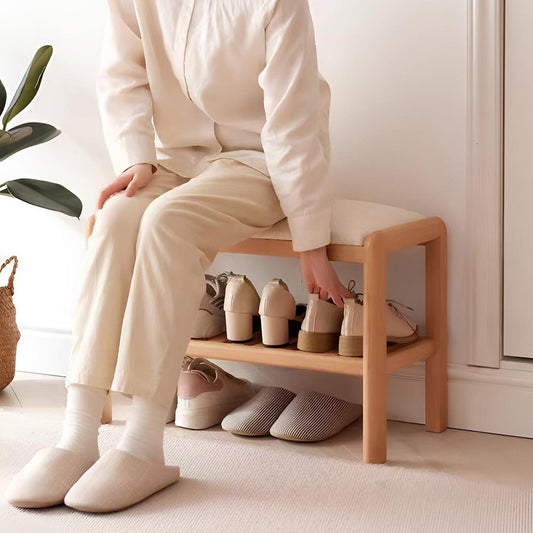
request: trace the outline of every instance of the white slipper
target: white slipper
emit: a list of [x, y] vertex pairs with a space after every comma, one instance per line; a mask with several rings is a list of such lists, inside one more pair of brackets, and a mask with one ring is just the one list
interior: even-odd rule
[[177, 481], [180, 476], [179, 466], [172, 466], [144, 460], [134, 455], [119, 449], [113, 448], [107, 451], [93, 466], [86, 471], [67, 493], [64, 499], [65, 505], [81, 511], [94, 512], [108, 512], [120, 510], [139, 502], [158, 491]]
[[76, 482], [96, 461], [70, 450], [54, 447], [48, 447], [37, 451], [31, 459], [12, 479], [5, 493], [6, 500], [15, 507], [36, 508], [47, 507], [62, 504], [66, 493]]

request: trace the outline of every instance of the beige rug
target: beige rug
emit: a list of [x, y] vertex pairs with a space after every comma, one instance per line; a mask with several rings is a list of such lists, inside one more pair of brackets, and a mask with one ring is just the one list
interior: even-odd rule
[[[99, 515], [84, 513], [62, 506], [41, 510], [22, 510], [11, 507], [3, 498], [5, 488], [12, 477], [38, 449], [55, 443], [60, 434], [61, 418], [39, 417], [0, 411], [0, 532], [12, 533], [151, 532], [210, 532], [326, 532], [491, 533], [533, 533], [533, 490], [467, 480], [450, 475], [383, 465], [361, 465], [345, 459], [318, 456], [306, 453], [304, 443], [285, 447], [282, 454], [261, 445], [261, 441], [229, 435], [229, 439], [213, 439], [208, 432], [195, 432], [195, 438], [182, 438], [170, 424], [165, 432], [165, 451], [168, 463], [180, 465], [183, 478], [179, 482], [127, 510]], [[100, 453], [117, 443], [124, 424], [120, 422], [100, 428]], [[205, 438], [198, 438], [198, 433], [205, 434]]]

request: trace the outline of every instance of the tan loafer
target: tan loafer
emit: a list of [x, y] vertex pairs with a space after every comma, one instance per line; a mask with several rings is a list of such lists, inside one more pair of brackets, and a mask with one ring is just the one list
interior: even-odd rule
[[319, 293], [310, 293], [305, 316], [298, 334], [297, 349], [310, 352], [324, 352], [337, 349], [339, 336], [344, 315], [343, 309], [335, 304], [330, 297], [328, 300], [319, 299]]
[[179, 466], [173, 466], [147, 461], [125, 451], [112, 448], [107, 451], [92, 467], [87, 470], [65, 495], [64, 502], [67, 506], [81, 511], [92, 512], [110, 512], [120, 510], [135, 504], [179, 480], [180, 474]]

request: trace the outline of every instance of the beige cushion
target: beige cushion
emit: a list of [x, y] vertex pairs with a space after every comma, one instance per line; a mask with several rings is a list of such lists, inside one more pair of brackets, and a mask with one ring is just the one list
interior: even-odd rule
[[[422, 214], [400, 208], [378, 203], [336, 198], [334, 202], [331, 223], [331, 243], [340, 244], [363, 245], [366, 237], [373, 232], [381, 229], [425, 218]], [[285, 240], [291, 240], [287, 219], [283, 218], [267, 230], [263, 230], [253, 236], [255, 238], [263, 238]]]

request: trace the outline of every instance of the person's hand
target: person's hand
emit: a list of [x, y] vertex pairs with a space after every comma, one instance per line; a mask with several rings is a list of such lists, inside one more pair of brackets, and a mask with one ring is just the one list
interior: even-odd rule
[[147, 163], [136, 164], [130, 167], [108, 184], [100, 193], [97, 200], [96, 205], [97, 210], [101, 209], [110, 196], [126, 188], [125, 195], [129, 197], [134, 196], [138, 189], [145, 187], [153, 178], [153, 168], [151, 164]]
[[309, 293], [319, 293], [319, 298], [327, 300], [329, 294], [335, 304], [339, 307], [344, 308], [344, 303], [341, 297], [348, 297], [352, 296], [352, 292], [340, 282], [336, 273], [327, 256], [326, 246], [310, 250], [299, 253], [301, 268], [304, 280], [308, 289]]

